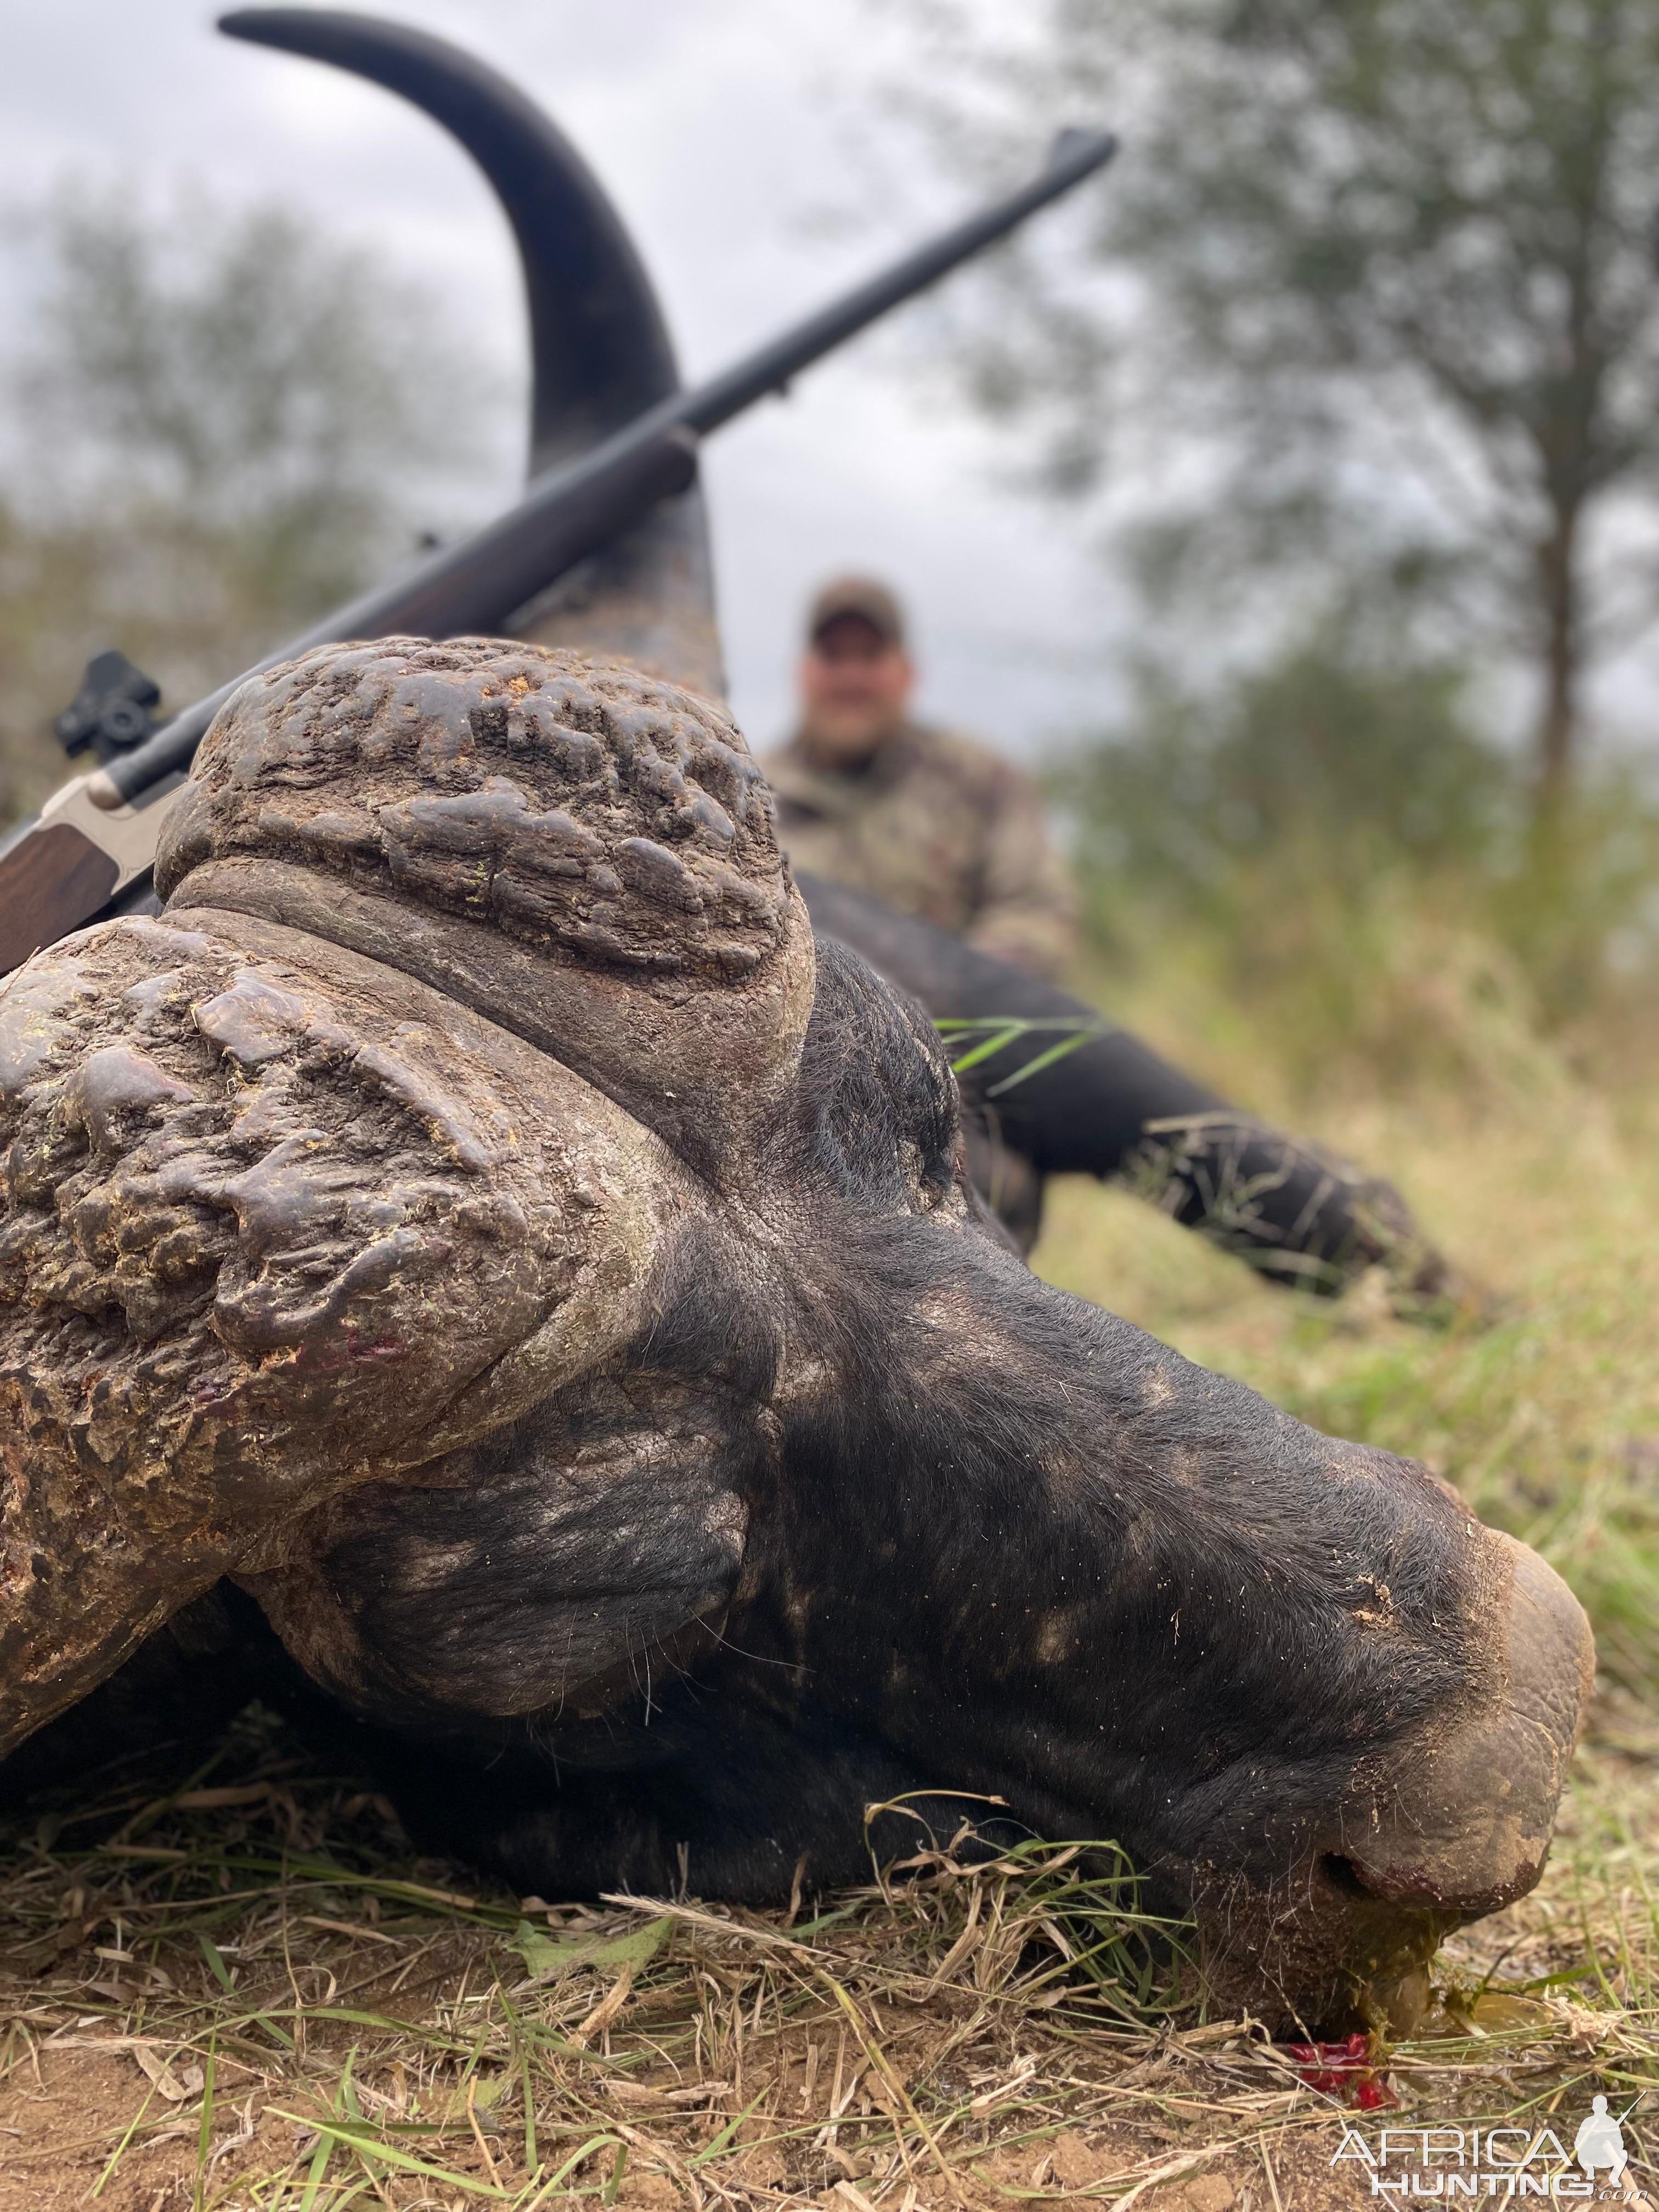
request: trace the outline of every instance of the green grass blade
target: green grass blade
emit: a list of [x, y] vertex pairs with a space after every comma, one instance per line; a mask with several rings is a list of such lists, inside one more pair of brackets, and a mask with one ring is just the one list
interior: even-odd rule
[[137, 2112], [124, 2133], [89, 2193], [94, 2199], [100, 2196], [155, 2097], [155, 2090], [152, 2084], [141, 2104]]
[[1071, 1035], [1061, 1039], [1012, 1073], [989, 1088], [984, 1095], [988, 1100], [999, 1097], [1030, 1077], [1060, 1060], [1084, 1045], [1107, 1033], [1102, 1027], [1079, 1028]]

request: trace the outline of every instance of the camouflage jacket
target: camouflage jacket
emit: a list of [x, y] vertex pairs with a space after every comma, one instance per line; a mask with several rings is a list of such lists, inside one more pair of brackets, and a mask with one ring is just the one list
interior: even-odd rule
[[780, 841], [795, 865], [964, 936], [979, 949], [1046, 976], [1062, 973], [1073, 951], [1074, 916], [1068, 873], [1048, 837], [1041, 796], [1029, 778], [986, 747], [952, 732], [908, 723], [884, 743], [867, 768], [850, 774], [810, 765], [796, 739], [762, 757], [777, 799]]

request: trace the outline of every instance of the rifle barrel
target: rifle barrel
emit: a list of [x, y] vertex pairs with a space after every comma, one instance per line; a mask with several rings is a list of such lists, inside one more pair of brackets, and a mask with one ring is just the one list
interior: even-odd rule
[[658, 407], [657, 416], [679, 420], [702, 435], [715, 429], [763, 396], [782, 391], [796, 374], [1012, 230], [1108, 162], [1118, 149], [1115, 135], [1070, 128], [1056, 136], [1046, 168], [1027, 185], [913, 251], [851, 292], [822, 309], [730, 369]]
[[[540, 479], [526, 499], [468, 538], [437, 552], [398, 579], [374, 588], [264, 657], [249, 674], [287, 660], [318, 644], [398, 634], [453, 635], [492, 629], [588, 552], [642, 518], [660, 499], [685, 489], [696, 476], [696, 441], [685, 428], [673, 426], [615, 439], [580, 460]], [[220, 706], [245, 678], [240, 675], [175, 717], [133, 750], [112, 759], [88, 781], [89, 796], [106, 807], [136, 798], [161, 776], [187, 767]]]
[[[495, 629], [581, 558], [642, 517], [660, 499], [686, 488], [695, 475], [697, 437], [724, 424], [901, 302], [920, 292], [1107, 163], [1117, 149], [1109, 133], [1072, 130], [1059, 134], [1045, 169], [1028, 185], [938, 236], [703, 385], [666, 398], [591, 452], [537, 478], [522, 501], [480, 531], [434, 555], [401, 578], [370, 591], [264, 658], [252, 674], [319, 644], [407, 632], [442, 636]], [[218, 708], [244, 678], [239, 675], [88, 779], [88, 795], [106, 808], [135, 799], [160, 778], [187, 766]]]

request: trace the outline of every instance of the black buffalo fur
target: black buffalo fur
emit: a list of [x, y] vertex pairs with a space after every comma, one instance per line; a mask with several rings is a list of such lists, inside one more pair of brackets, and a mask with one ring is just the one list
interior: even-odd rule
[[[434, 1485], [376, 1486], [319, 1524], [316, 1585], [359, 1657], [309, 1682], [245, 1592], [224, 1586], [0, 1770], [13, 1801], [95, 1756], [167, 1735], [198, 1741], [255, 1692], [285, 1705], [383, 1781], [414, 1836], [548, 1897], [673, 1888], [753, 1901], [866, 1876], [870, 1863], [974, 1814], [994, 1832], [1119, 1839], [1152, 1870], [1223, 1865], [1256, 1882], [1342, 1846], [1341, 1802], [1359, 1756], [1378, 1759], [1466, 1695], [1480, 1672], [1460, 1577], [1467, 1516], [1410, 1464], [1322, 1438], [1107, 1314], [1039, 1283], [1006, 1247], [965, 1188], [954, 1081], [932, 1025], [855, 957], [825, 941], [796, 1103], [754, 1199], [774, 1234], [714, 1208], [659, 1261], [648, 1322], [624, 1356], [452, 1465]], [[866, 1807], [918, 1793], [911, 1808], [866, 1827]], [[1361, 1632], [1380, 1606], [1392, 1632]]]

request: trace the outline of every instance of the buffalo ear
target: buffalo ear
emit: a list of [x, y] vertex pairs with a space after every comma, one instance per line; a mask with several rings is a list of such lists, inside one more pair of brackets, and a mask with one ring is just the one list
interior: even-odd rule
[[600, 1092], [519, 1039], [405, 975], [252, 916], [218, 916], [231, 933], [131, 918], [104, 925], [38, 956], [0, 988], [0, 1751], [83, 1695], [149, 1633], [234, 1565], [278, 1558], [298, 1516], [347, 1485], [394, 1474], [512, 1421], [631, 1334], [662, 1224], [686, 1179], [665, 1146]]

